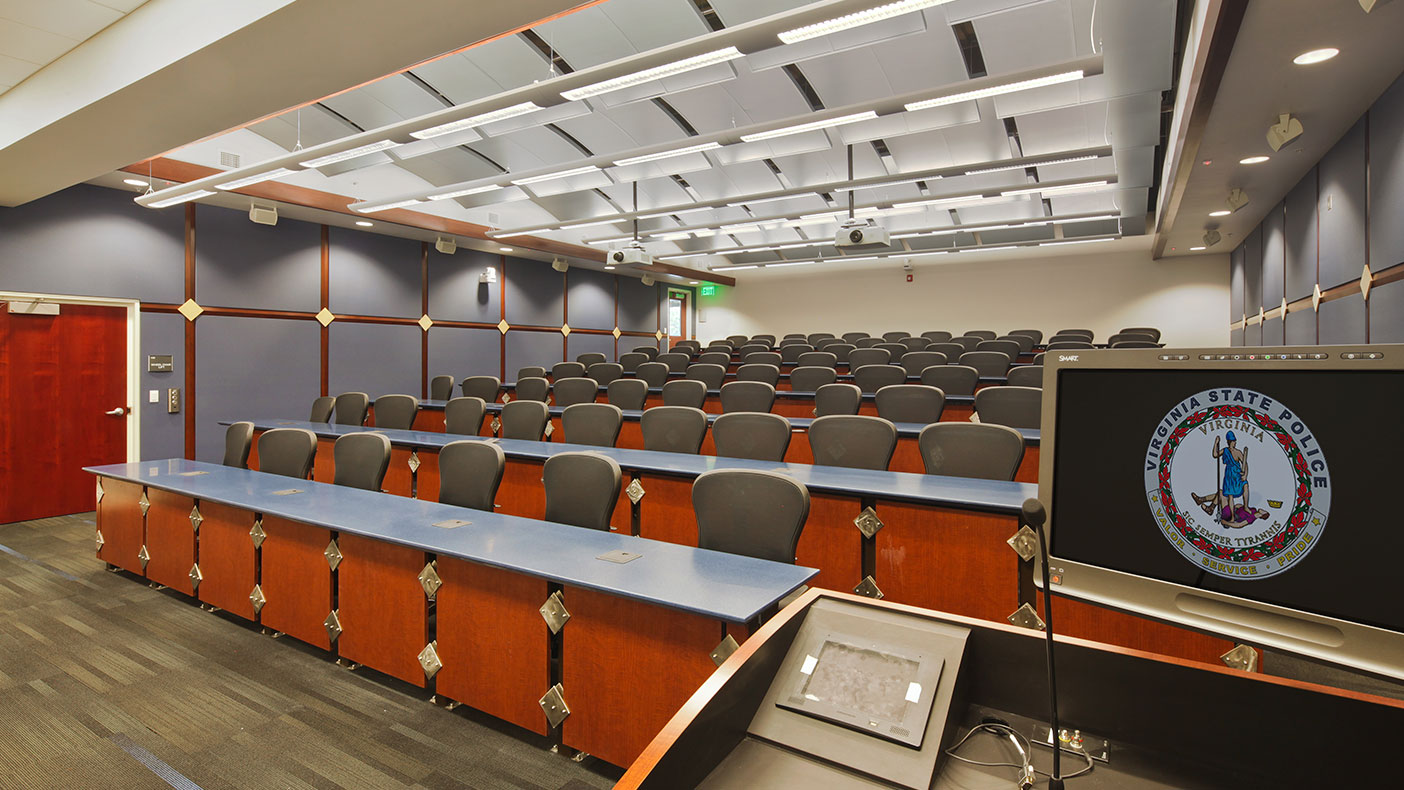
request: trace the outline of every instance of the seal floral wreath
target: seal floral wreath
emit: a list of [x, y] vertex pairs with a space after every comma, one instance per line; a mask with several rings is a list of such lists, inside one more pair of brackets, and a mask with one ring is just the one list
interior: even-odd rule
[[[1209, 556], [1229, 562], [1241, 563], [1259, 561], [1275, 555], [1292, 542], [1306, 525], [1312, 498], [1310, 475], [1306, 460], [1300, 448], [1281, 424], [1269, 417], [1242, 406], [1221, 405], [1194, 412], [1177, 426], [1165, 443], [1158, 469], [1158, 483], [1161, 500], [1176, 529], [1196, 548]], [[1252, 547], [1229, 548], [1211, 542], [1192, 529], [1176, 505], [1170, 485], [1170, 463], [1179, 444], [1190, 431], [1207, 421], [1217, 419], [1238, 419], [1252, 422], [1272, 436], [1290, 459], [1296, 481], [1295, 503], [1285, 529], [1267, 541]]]

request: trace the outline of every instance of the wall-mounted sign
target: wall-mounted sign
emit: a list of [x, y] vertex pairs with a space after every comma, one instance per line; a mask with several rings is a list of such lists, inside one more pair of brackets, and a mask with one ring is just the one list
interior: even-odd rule
[[169, 372], [173, 371], [173, 359], [172, 355], [148, 355], [148, 372]]
[[714, 296], [717, 292], [717, 286], [714, 284], [705, 284], [700, 287], [700, 296]]

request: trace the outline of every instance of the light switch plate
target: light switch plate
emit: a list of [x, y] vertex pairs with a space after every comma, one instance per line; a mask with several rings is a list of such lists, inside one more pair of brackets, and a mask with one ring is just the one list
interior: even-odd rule
[[176, 388], [170, 388], [167, 392], [167, 406], [168, 413], [174, 414], [180, 412], [180, 389]]
[[160, 403], [160, 395], [159, 390], [154, 389], [149, 391], [149, 403]]

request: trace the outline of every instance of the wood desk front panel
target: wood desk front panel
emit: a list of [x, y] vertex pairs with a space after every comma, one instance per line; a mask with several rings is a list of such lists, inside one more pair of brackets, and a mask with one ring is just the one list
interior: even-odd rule
[[145, 540], [145, 523], [139, 504], [143, 491], [143, 486], [109, 478], [100, 478], [104, 493], [97, 507], [97, 527], [103, 538], [103, 545], [97, 549], [97, 557], [105, 562], [139, 575], [145, 575], [138, 555]]
[[496, 500], [498, 511], [504, 514], [542, 520], [545, 510], [545, 498], [542, 480], [542, 463], [534, 461], [508, 458], [505, 464], [504, 474]]
[[409, 466], [409, 460], [411, 456], [411, 448], [392, 446], [390, 459], [386, 474], [382, 483], [382, 491], [406, 497], [411, 496], [414, 476]]
[[[329, 530], [271, 516], [264, 516], [263, 529], [266, 535], [261, 552], [261, 587], [267, 601], [260, 614], [260, 623], [323, 649], [330, 649], [331, 641], [324, 623], [332, 609], [334, 588], [331, 570], [324, 552], [332, 539]], [[202, 557], [208, 552], [202, 543]]]
[[255, 615], [249, 596], [257, 580], [257, 556], [250, 532], [256, 518], [251, 511], [207, 501], [201, 504], [202, 521], [199, 537], [200, 563], [203, 579], [197, 591], [198, 600], [252, 621]]
[[811, 493], [810, 512], [797, 546], [797, 565], [818, 568], [820, 572], [810, 580], [809, 586], [826, 588], [849, 592], [862, 580], [862, 536], [852, 522], [861, 510], [861, 503], [857, 498]]
[[887, 600], [1000, 622], [1019, 607], [1019, 556], [1005, 543], [1019, 528], [1014, 516], [885, 501], [877, 503], [876, 513], [885, 525], [876, 535], [875, 580]]
[[196, 561], [196, 534], [189, 516], [195, 507], [195, 499], [157, 489], [150, 489], [147, 494], [150, 505], [146, 519], [146, 545], [150, 559], [146, 568], [147, 579], [189, 595], [194, 595], [194, 584], [189, 574]]
[[645, 493], [640, 502], [640, 537], [684, 545], [696, 546], [698, 542], [697, 525], [693, 510], [691, 490], [695, 478], [678, 477], [648, 473], [644, 473], [639, 477]]
[[428, 603], [418, 576], [428, 560], [426, 552], [342, 533], [338, 539], [343, 558], [337, 569], [337, 609], [343, 631], [338, 641], [339, 655], [422, 688], [427, 683], [417, 657], [428, 643]]

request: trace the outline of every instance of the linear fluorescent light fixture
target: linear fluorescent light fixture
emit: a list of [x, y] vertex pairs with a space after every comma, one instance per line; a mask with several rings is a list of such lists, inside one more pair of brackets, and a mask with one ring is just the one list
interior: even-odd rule
[[748, 264], [744, 265], [738, 265], [715, 267], [710, 270], [714, 271], [731, 271], [760, 268], [757, 264]]
[[302, 167], [311, 168], [316, 168], [335, 163], [352, 159], [369, 154], [397, 147], [401, 144], [389, 140], [382, 140], [377, 142], [303, 161], [299, 163]]
[[216, 194], [215, 192], [207, 190], [198, 190], [193, 192], [162, 199], [146, 204], [151, 208], [162, 208], [195, 200]]
[[830, 191], [847, 193], [845, 192], [885, 188], [919, 183], [925, 181], [933, 181], [943, 179], [940, 175], [881, 182], [880, 183], [868, 184], [847, 185], [834, 188]]
[[428, 200], [440, 200], [460, 197], [488, 192], [503, 188], [502, 186], [495, 184], [489, 184], [480, 186], [455, 190], [447, 192], [432, 194], [427, 197]]
[[915, 111], [1001, 95], [1078, 80], [1084, 78], [1084, 71], [1079, 69], [1073, 71], [962, 92], [906, 104], [904, 108], [908, 111]]
[[563, 178], [597, 172], [601, 169], [597, 166], [590, 165], [557, 172], [510, 180], [513, 185], [528, 185]]
[[694, 153], [721, 148], [721, 144], [717, 142], [709, 142], [676, 149], [617, 160], [612, 163], [616, 166], [624, 166], [661, 160]]
[[1101, 155], [1087, 155], [1083, 156], [1048, 160], [1027, 163], [984, 168], [966, 171], [964, 175], [977, 175], [1026, 169], [1028, 168], [1048, 166], [1083, 161], [1099, 159]]
[[899, 0], [899, 1], [842, 16], [779, 33], [778, 37], [785, 45], [824, 36], [946, 3], [953, 0]]
[[1040, 193], [1047, 195], [1054, 195], [1096, 189], [1105, 186], [1109, 183], [1105, 180], [1087, 182], [1050, 187], [1033, 187], [1002, 191], [1001, 195], [1006, 197]]
[[630, 240], [634, 237], [628, 235], [620, 236], [591, 240], [587, 241], [586, 243], [594, 245], [605, 245], [620, 241]]
[[821, 260], [802, 260], [798, 261], [789, 261], [765, 264], [765, 268], [776, 268], [792, 266], [798, 266], [818, 264], [824, 262]]
[[398, 201], [380, 204], [375, 204], [356, 208], [355, 210], [361, 213], [369, 213], [405, 207], [422, 203], [423, 201], [419, 199], [408, 199]]
[[805, 192], [751, 200], [744, 200], [727, 203], [727, 207], [741, 207], [806, 198], [815, 195], [811, 192]]
[[622, 220], [616, 219], [610, 219], [606, 220], [595, 220], [578, 222], [560, 225], [558, 230], [566, 230], [605, 225], [612, 225]]
[[561, 92], [562, 97], [571, 101], [583, 99], [627, 88], [644, 83], [740, 58], [745, 56], [736, 47], [732, 46], [688, 58], [626, 75]]
[[742, 141], [751, 142], [770, 139], [840, 126], [873, 119], [878, 117], [875, 111], [870, 110], [862, 112], [765, 131], [741, 136]]
[[424, 140], [515, 117], [544, 109], [530, 101], [507, 107], [439, 125], [422, 130], [410, 133], [411, 137]]
[[640, 215], [636, 218], [641, 220], [659, 218], [675, 215], [715, 210], [711, 206], [702, 206], [701, 207], [681, 208]]
[[278, 168], [273, 170], [239, 179], [222, 184], [215, 185], [217, 189], [226, 190], [238, 189], [266, 181], [276, 179], [297, 172], [287, 168]]
[[1051, 242], [1047, 242], [1037, 245], [1042, 247], [1092, 243], [1111, 241], [1115, 240], [1120, 237], [1113, 236], [1108, 237], [1089, 239], [1059, 241]]

